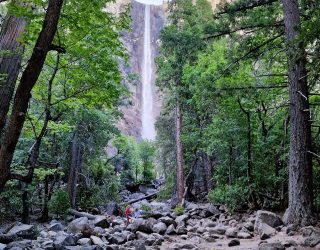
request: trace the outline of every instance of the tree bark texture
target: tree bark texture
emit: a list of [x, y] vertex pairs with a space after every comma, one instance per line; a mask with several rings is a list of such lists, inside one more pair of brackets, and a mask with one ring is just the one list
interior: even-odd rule
[[8, 13], [5, 18], [0, 33], [0, 99], [0, 135], [6, 123], [6, 119], [7, 115], [13, 95], [21, 64], [21, 62], [23, 47], [18, 41], [18, 39], [24, 31], [26, 24], [26, 22], [23, 17], [16, 17]]
[[6, 183], [10, 178], [10, 167], [15, 149], [24, 124], [32, 89], [36, 83], [39, 76], [42, 70], [44, 63], [57, 29], [58, 23], [63, 2], [63, 0], [49, 0], [49, 3], [41, 31], [35, 45], [30, 59], [26, 68], [22, 74], [20, 82], [15, 95], [11, 115], [8, 124], [3, 132], [2, 141], [0, 151], [0, 193], [4, 188]]
[[289, 87], [290, 113], [290, 142], [289, 177], [289, 204], [283, 219], [287, 224], [294, 223], [298, 223], [302, 225], [308, 225], [313, 222], [312, 213], [313, 192], [312, 185], [312, 166], [311, 147], [311, 130], [309, 105], [307, 80], [306, 59], [304, 47], [298, 40], [299, 32], [301, 26], [299, 12], [298, 0], [282, 0], [283, 6], [286, 38], [288, 45], [288, 65]]
[[185, 190], [184, 172], [183, 167], [183, 153], [181, 137], [182, 121], [181, 111], [180, 106], [180, 104], [177, 100], [176, 107], [176, 134], [177, 154], [177, 192], [178, 202], [180, 203], [182, 202]]

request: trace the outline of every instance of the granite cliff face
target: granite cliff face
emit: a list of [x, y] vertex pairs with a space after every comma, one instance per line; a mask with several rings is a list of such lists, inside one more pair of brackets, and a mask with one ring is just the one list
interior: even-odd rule
[[[141, 76], [143, 60], [144, 30], [144, 14], [145, 6], [139, 2], [131, 1], [132, 32], [124, 32], [123, 37], [123, 43], [127, 50], [130, 57], [129, 64], [120, 66], [125, 78], [134, 73], [136, 80], [128, 85], [132, 94], [131, 101], [131, 105], [122, 108], [124, 115], [123, 119], [119, 122], [119, 127], [123, 133], [134, 137], [140, 140], [141, 138], [141, 124], [142, 92], [142, 81]], [[165, 23], [165, 7], [161, 6], [151, 6], [150, 11], [151, 56], [154, 59], [157, 56], [159, 47], [159, 38], [160, 32]], [[159, 114], [161, 102], [158, 92], [155, 86], [155, 78], [156, 68], [154, 60], [149, 64], [152, 69], [152, 76], [154, 103], [154, 114], [155, 118]], [[114, 11], [120, 10], [128, 1], [125, 0], [117, 2], [117, 6], [112, 6]]]
[[[124, 134], [132, 136], [141, 141], [142, 121], [141, 123], [143, 98], [142, 97], [142, 72], [144, 48], [144, 17], [145, 5], [132, 0], [117, 0], [116, 3], [109, 5], [107, 9], [117, 14], [121, 12], [126, 6], [131, 5], [132, 31], [130, 32], [124, 32], [122, 37], [124, 46], [127, 50], [130, 57], [128, 65], [121, 64], [121, 70], [125, 79], [133, 78], [129, 76], [135, 75], [134, 80], [128, 85], [132, 94], [130, 100], [130, 104], [122, 108], [123, 118], [119, 123], [119, 128]], [[159, 52], [159, 37], [161, 29], [166, 25], [167, 5], [161, 6], [151, 6], [150, 12], [151, 54], [152, 59], [150, 66], [152, 69], [152, 77], [154, 106], [153, 109], [154, 117], [159, 116], [161, 105], [161, 96], [155, 87], [156, 71], [156, 66], [154, 60]], [[231, 0], [229, 0], [209, 0], [214, 10], [220, 3]]]

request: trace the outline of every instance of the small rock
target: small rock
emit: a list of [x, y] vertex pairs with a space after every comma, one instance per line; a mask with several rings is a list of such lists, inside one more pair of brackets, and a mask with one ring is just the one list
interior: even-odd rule
[[176, 231], [174, 225], [172, 225], [174, 224], [170, 225], [167, 229], [165, 234], [169, 235], [176, 234]]
[[252, 237], [252, 235], [248, 233], [244, 232], [240, 232], [237, 234], [237, 238], [242, 239], [251, 239]]
[[95, 227], [108, 228], [110, 227], [110, 222], [109, 222], [107, 217], [105, 216], [97, 216], [94, 222], [94, 225]]
[[161, 234], [164, 234], [166, 232], [167, 228], [166, 224], [162, 222], [157, 222], [159, 223], [154, 224], [152, 228], [153, 232]]
[[261, 240], [264, 240], [269, 238], [275, 234], [276, 232], [276, 230], [267, 224], [263, 223], [260, 223], [259, 225], [259, 229], [258, 227], [257, 232], [260, 236]]
[[64, 230], [64, 226], [59, 222], [55, 223], [54, 223], [50, 225], [48, 229], [51, 231], [58, 232], [58, 231], [62, 231]]
[[89, 238], [82, 238], [78, 240], [77, 243], [78, 245], [85, 246], [90, 246], [91, 244], [91, 239]]
[[229, 247], [237, 246], [240, 245], [240, 241], [236, 239], [232, 239], [228, 244]]
[[0, 243], [0, 250], [4, 250], [7, 246], [8, 245]]
[[258, 250], [283, 250], [286, 248], [280, 243], [263, 243], [259, 245]]
[[246, 228], [248, 231], [253, 232], [254, 230], [254, 224], [251, 222], [249, 221], [247, 222], [243, 225], [245, 229]]
[[229, 228], [228, 228], [225, 233], [225, 235], [229, 238], [236, 238], [238, 233], [238, 232], [237, 228], [233, 227]]
[[100, 246], [101, 247], [105, 246], [105, 243], [98, 237], [92, 235], [91, 237], [90, 235], [90, 238], [93, 244], [96, 245]]

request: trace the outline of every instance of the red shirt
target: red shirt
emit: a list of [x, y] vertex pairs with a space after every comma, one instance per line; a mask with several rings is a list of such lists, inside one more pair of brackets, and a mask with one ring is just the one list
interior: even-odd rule
[[126, 217], [130, 216], [131, 214], [130, 208], [126, 208], [125, 213]]

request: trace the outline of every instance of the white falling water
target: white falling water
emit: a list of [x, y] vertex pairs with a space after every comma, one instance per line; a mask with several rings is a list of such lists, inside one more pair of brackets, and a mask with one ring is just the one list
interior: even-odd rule
[[152, 81], [152, 58], [151, 53], [150, 20], [150, 5], [145, 4], [145, 14], [144, 18], [145, 22], [144, 29], [144, 50], [142, 70], [142, 138], [148, 140], [154, 140], [156, 136], [155, 127], [155, 121], [153, 109], [154, 104], [153, 100]]

